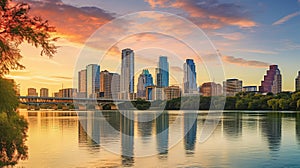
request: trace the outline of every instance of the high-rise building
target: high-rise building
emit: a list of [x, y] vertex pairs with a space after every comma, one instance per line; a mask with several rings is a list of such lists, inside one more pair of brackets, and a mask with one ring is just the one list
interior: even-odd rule
[[87, 70], [85, 69], [78, 72], [78, 96], [82, 98], [86, 98], [87, 97], [86, 93], [87, 95], [86, 91], [87, 93]]
[[156, 76], [157, 86], [160, 87], [168, 87], [169, 85], [169, 65], [168, 60], [166, 56], [160, 56], [159, 58], [158, 69], [156, 71]]
[[300, 72], [299, 70], [298, 75], [295, 80], [295, 91], [300, 91]]
[[41, 88], [40, 91], [40, 97], [48, 97], [49, 96], [49, 92], [48, 88]]
[[179, 86], [168, 86], [170, 87], [165, 87], [164, 90], [164, 95], [166, 100], [169, 100], [180, 97], [181, 95], [181, 90]]
[[236, 96], [234, 95], [242, 91], [242, 81], [237, 79], [227, 79], [227, 80], [223, 82], [223, 94], [225, 94], [227, 96]]
[[114, 97], [115, 98], [117, 97], [112, 95], [115, 94], [119, 92], [120, 77], [119, 74], [113, 73], [108, 72], [110, 71], [105, 70], [100, 72], [100, 97], [108, 98], [110, 99]]
[[242, 89], [243, 92], [257, 92], [257, 86], [244, 86]]
[[155, 86], [151, 85], [153, 86], [147, 86], [146, 89], [146, 100], [163, 100], [165, 99], [164, 90], [166, 88], [163, 88]]
[[73, 88], [63, 88], [65, 89], [60, 89], [58, 95], [58, 97], [67, 98], [72, 98], [77, 96], [76, 93], [77, 93], [77, 89]]
[[122, 62], [121, 67], [120, 86], [120, 99], [132, 99], [136, 98], [134, 96], [134, 51], [128, 48], [122, 50]]
[[204, 96], [210, 97], [213, 96], [218, 96], [222, 95], [222, 88], [221, 84], [218, 84], [214, 82], [206, 82], [208, 83], [203, 83], [200, 89], [200, 93]]
[[148, 69], [144, 69], [142, 73], [140, 75], [138, 79], [137, 92], [137, 97], [141, 98], [145, 98], [146, 96], [146, 88], [147, 86], [151, 86], [155, 85], [153, 83], [153, 78], [151, 74], [150, 74]]
[[99, 93], [100, 89], [100, 66], [96, 64], [90, 64], [86, 66], [86, 87], [87, 97], [92, 98], [96, 98], [98, 93]]
[[278, 65], [270, 65], [270, 69], [266, 71], [268, 72], [267, 73], [264, 77], [264, 79], [261, 83], [261, 87], [260, 85], [259, 90], [261, 93], [266, 93], [271, 92], [275, 94], [280, 93], [282, 90], [282, 77], [279, 70]]
[[184, 64], [184, 77], [183, 81], [184, 85], [184, 93], [188, 94], [191, 93], [195, 93], [197, 92], [196, 75], [196, 67], [193, 59], [186, 59], [186, 62]]
[[38, 93], [37, 93], [35, 88], [28, 88], [28, 95], [26, 96], [38, 96]]
[[114, 99], [118, 99], [118, 98], [120, 91], [120, 75], [117, 73], [111, 73], [112, 75], [111, 90], [112, 98]]

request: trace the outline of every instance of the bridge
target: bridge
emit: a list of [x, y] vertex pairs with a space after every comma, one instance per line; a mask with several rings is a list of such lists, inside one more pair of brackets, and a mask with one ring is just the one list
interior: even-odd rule
[[66, 104], [76, 103], [80, 104], [84, 103], [86, 104], [98, 102], [96, 103], [110, 103], [114, 102], [115, 103], [130, 102], [131, 100], [112, 99], [100, 98], [74, 98], [62, 97], [64, 98], [56, 97], [48, 97], [30, 96], [19, 96], [19, 102], [22, 104], [32, 105], [35, 104], [57, 104], [61, 103]]
[[56, 105], [60, 104], [69, 105], [74, 104], [78, 105], [78, 108], [83, 110], [87, 108], [87, 106], [97, 106], [94, 108], [99, 108], [101, 109], [104, 105], [109, 104], [114, 107], [115, 109], [117, 104], [125, 102], [130, 102], [131, 100], [112, 99], [100, 98], [82, 98], [56, 97], [48, 97], [30, 96], [19, 96], [19, 102], [28, 106], [28, 110], [30, 107], [30, 106], [34, 106], [36, 107], [44, 104], [49, 105]]

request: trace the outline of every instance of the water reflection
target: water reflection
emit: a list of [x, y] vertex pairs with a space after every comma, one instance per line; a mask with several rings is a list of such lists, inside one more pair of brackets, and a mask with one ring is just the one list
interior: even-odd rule
[[187, 112], [185, 113], [184, 114], [184, 132], [185, 136], [184, 139], [184, 143], [185, 149], [187, 154], [192, 154], [195, 149], [196, 136], [197, 130], [197, 112]]
[[296, 132], [296, 136], [299, 146], [300, 144], [300, 113], [297, 113], [296, 116], [295, 123], [296, 121], [295, 125], [296, 129], [295, 127]]
[[267, 138], [268, 146], [270, 151], [278, 151], [280, 148], [281, 140], [281, 136], [282, 118], [282, 114], [280, 113], [267, 113], [261, 120], [261, 124], [262, 134]]
[[166, 112], [164, 112], [160, 114], [157, 114], [156, 121], [156, 136], [157, 150], [161, 157], [164, 156], [166, 156], [168, 152], [169, 134], [169, 114]]
[[[300, 113], [272, 113], [266, 112], [256, 113], [236, 112], [224, 113], [220, 123], [211, 137], [203, 144], [196, 142], [199, 138], [203, 124], [207, 116], [205, 113], [197, 114], [190, 111], [162, 112], [164, 113], [134, 111], [110, 112], [80, 112], [77, 117], [70, 113], [60, 112], [41, 112], [28, 112], [27, 116], [29, 123], [29, 160], [21, 163], [16, 167], [36, 167], [36, 164], [41, 162], [46, 163], [40, 167], [142, 167], [143, 165], [151, 167], [175, 167], [179, 165], [183, 167], [195, 166], [208, 167], [238, 167], [255, 164], [255, 167], [290, 167], [285, 163], [291, 163], [295, 168], [300, 166], [297, 159], [300, 155], [299, 151], [300, 141]], [[172, 143], [176, 137], [183, 137], [177, 145]], [[150, 151], [155, 155], [144, 157], [139, 156]]]
[[122, 111], [122, 114], [120, 118], [121, 132], [121, 139], [122, 157], [122, 165], [125, 166], [132, 166], [134, 162], [134, 120], [131, 119], [134, 119], [134, 115], [135, 115], [133, 111]]
[[243, 126], [242, 119], [243, 114], [239, 112], [235, 113], [224, 113], [223, 116], [224, 116], [223, 123], [223, 128], [224, 132], [228, 135], [225, 137], [230, 138], [236, 139], [239, 138], [242, 134], [242, 130]]

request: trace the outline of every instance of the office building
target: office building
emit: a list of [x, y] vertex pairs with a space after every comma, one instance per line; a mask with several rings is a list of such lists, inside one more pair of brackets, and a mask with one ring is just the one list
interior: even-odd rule
[[242, 89], [243, 92], [257, 92], [257, 86], [244, 86]]
[[193, 59], [186, 59], [186, 62], [184, 64], [184, 77], [183, 81], [184, 85], [184, 93], [186, 94], [195, 93], [197, 92], [196, 75], [196, 67]]
[[114, 97], [115, 98], [118, 96], [115, 94], [119, 93], [120, 87], [119, 89], [120, 79], [120, 75], [116, 73], [110, 73], [109, 71], [105, 70], [100, 72], [100, 97], [102, 97], [110, 99]]
[[169, 65], [168, 60], [166, 56], [160, 56], [159, 58], [158, 69], [156, 69], [156, 81], [157, 87], [168, 87], [169, 85]]
[[34, 97], [38, 96], [38, 93], [37, 93], [35, 88], [28, 88], [28, 92], [27, 96], [36, 96]]
[[282, 90], [282, 77], [279, 70], [278, 65], [270, 65], [270, 69], [266, 71], [268, 72], [267, 73], [264, 77], [264, 79], [261, 83], [261, 87], [260, 85], [259, 90], [261, 93], [267, 93], [272, 92], [274, 94], [280, 93]]
[[96, 98], [98, 93], [99, 93], [100, 89], [100, 66], [96, 64], [91, 64], [86, 66], [86, 87], [87, 97], [90, 98]]
[[120, 86], [120, 94], [119, 98], [122, 99], [135, 99], [134, 92], [134, 51], [128, 48], [122, 50], [122, 60], [121, 67]]
[[210, 97], [213, 96], [218, 96], [222, 95], [222, 88], [221, 84], [218, 84], [214, 82], [206, 82], [205, 84], [204, 82], [200, 88], [200, 93], [204, 96]]
[[46, 88], [41, 88], [40, 91], [40, 97], [48, 97], [49, 95], [49, 90]]
[[76, 93], [77, 93], [77, 89], [73, 88], [63, 88], [65, 89], [60, 89], [57, 96], [61, 98], [72, 98], [77, 96]]
[[299, 70], [298, 75], [295, 80], [295, 91], [300, 91], [300, 72]]
[[140, 98], [145, 98], [146, 96], [146, 88], [147, 86], [151, 86], [155, 85], [153, 83], [153, 78], [151, 74], [150, 74], [148, 69], [144, 69], [142, 73], [140, 75], [138, 79], [137, 90], [137, 97]]
[[227, 79], [227, 80], [223, 82], [223, 94], [227, 96], [236, 96], [234, 95], [242, 91], [242, 81], [237, 79]]
[[162, 100], [166, 99], [163, 97], [165, 97], [164, 92], [164, 88], [159, 87], [155, 86], [147, 86], [145, 89], [146, 100]]
[[164, 90], [164, 94], [165, 100], [169, 100], [180, 97], [181, 95], [181, 90], [179, 86], [168, 86], [170, 87], [165, 87]]
[[78, 97], [82, 98], [86, 98], [87, 96], [87, 73], [86, 69], [79, 71], [78, 74]]

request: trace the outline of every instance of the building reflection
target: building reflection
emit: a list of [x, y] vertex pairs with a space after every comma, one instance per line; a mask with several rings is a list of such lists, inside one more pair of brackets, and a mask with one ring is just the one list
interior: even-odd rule
[[167, 156], [168, 151], [169, 135], [169, 114], [166, 112], [164, 112], [160, 114], [156, 114], [158, 115], [156, 118], [156, 130], [157, 146], [157, 150], [161, 157], [162, 156]]
[[223, 116], [223, 131], [228, 135], [227, 138], [240, 138], [242, 134], [242, 126], [243, 128], [242, 121], [242, 113], [236, 112], [238, 113], [224, 113]]
[[138, 132], [141, 137], [145, 140], [146, 138], [151, 136], [152, 134], [153, 125], [154, 121], [153, 120], [155, 116], [154, 113], [148, 113], [144, 112], [146, 113], [138, 113], [137, 116], [138, 125], [137, 123], [138, 128]]
[[78, 137], [79, 145], [93, 147], [99, 147], [100, 143], [100, 132], [99, 123], [94, 115], [96, 113], [92, 112], [78, 112], [78, 121], [79, 119], [78, 126]]
[[187, 113], [184, 113], [184, 143], [185, 149], [187, 154], [192, 154], [194, 153], [196, 137], [197, 129], [197, 112], [191, 112]]
[[300, 113], [297, 113], [296, 116], [295, 123], [296, 121], [295, 125], [296, 129], [295, 127], [296, 132], [296, 136], [299, 146], [300, 144]]
[[134, 112], [132, 111], [122, 111], [122, 113], [120, 119], [121, 140], [122, 161], [122, 165], [128, 167], [129, 167], [133, 166], [134, 160], [134, 118]]
[[280, 113], [267, 113], [261, 120], [261, 126], [262, 134], [267, 138], [269, 150], [273, 151], [277, 151], [280, 149], [281, 141], [281, 136], [282, 129], [281, 131], [282, 123], [282, 114]]

